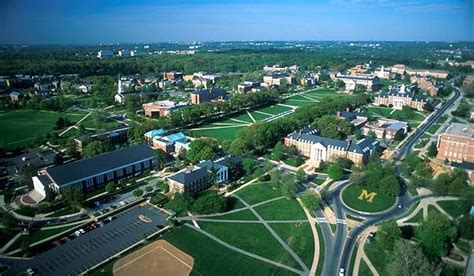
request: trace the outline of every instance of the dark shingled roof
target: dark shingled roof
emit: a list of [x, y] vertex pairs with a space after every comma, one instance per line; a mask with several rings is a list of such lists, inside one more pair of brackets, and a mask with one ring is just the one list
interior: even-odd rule
[[206, 167], [197, 167], [196, 169], [192, 170], [188, 170], [176, 173], [168, 178], [174, 181], [175, 181], [184, 185], [187, 185], [197, 180], [207, 177], [208, 173], [208, 172]]
[[106, 153], [90, 158], [77, 161], [46, 169], [47, 172], [58, 186], [72, 183], [80, 179], [86, 178], [90, 176], [98, 174], [142, 160], [155, 157], [155, 152], [147, 144], [142, 144]]

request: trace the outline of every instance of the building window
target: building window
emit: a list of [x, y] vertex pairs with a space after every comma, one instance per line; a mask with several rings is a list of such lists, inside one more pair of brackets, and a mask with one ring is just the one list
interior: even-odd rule
[[119, 169], [115, 172], [117, 172], [117, 177], [119, 177], [123, 176], [123, 169]]
[[133, 169], [133, 166], [131, 165], [127, 167], [126, 168], [126, 173], [128, 174], [132, 173]]
[[150, 161], [148, 160], [147, 159], [144, 163], [144, 168], [146, 169], [150, 167]]
[[114, 177], [114, 173], [113, 172], [109, 172], [108, 174], [107, 172], [107, 181], [109, 181], [113, 179]]
[[136, 165], [135, 163], [135, 171], [140, 171], [141, 169], [141, 163], [137, 163]]
[[99, 184], [104, 182], [104, 175], [101, 175], [97, 176], [97, 183]]

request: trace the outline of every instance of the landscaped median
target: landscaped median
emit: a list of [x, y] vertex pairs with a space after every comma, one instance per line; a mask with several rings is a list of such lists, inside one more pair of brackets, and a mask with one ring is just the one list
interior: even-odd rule
[[396, 201], [396, 197], [392, 197], [386, 196], [376, 189], [366, 187], [358, 185], [350, 184], [342, 190], [341, 195], [343, 203], [349, 208], [359, 212], [368, 213], [374, 213], [381, 212], [390, 208], [394, 206]]

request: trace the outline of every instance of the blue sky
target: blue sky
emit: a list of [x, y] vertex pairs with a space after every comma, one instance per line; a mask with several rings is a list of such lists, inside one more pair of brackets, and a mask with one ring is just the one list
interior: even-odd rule
[[474, 0], [401, 0], [397, 1], [381, 0], [261, 0], [233, 0], [194, 0], [189, 1], [171, 0], [138, 0], [134, 1], [112, 0], [0, 0], [0, 44], [89, 44], [123, 42], [201, 41], [272, 40], [372, 40], [423, 41], [474, 40]]

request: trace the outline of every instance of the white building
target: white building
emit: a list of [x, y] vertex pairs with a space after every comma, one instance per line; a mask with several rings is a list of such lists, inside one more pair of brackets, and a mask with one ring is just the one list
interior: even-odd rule
[[105, 58], [109, 58], [113, 57], [113, 51], [109, 50], [99, 50], [97, 54], [97, 58], [101, 58], [99, 59]]

